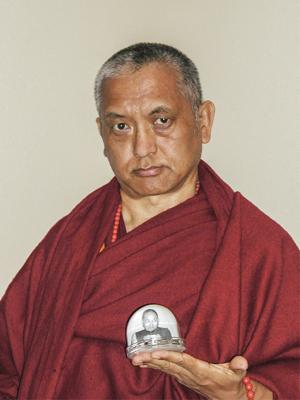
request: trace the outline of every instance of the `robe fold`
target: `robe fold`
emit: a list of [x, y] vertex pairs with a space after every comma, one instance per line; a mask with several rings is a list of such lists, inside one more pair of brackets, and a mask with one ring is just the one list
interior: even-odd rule
[[[142, 305], [151, 303], [162, 304], [174, 311], [178, 319], [183, 336], [187, 339], [190, 324], [197, 307], [199, 292], [211, 266], [215, 251], [216, 227], [216, 218], [203, 193], [188, 200], [156, 216], [121, 238], [116, 243], [109, 247], [97, 258], [87, 284], [80, 314], [74, 330], [74, 335], [66, 356], [56, 392], [57, 398], [68, 399], [81, 398], [126, 399], [193, 398], [193, 393], [186, 388], [177, 384], [176, 390], [180, 393], [180, 397], [174, 395], [174, 389], [170, 391], [167, 382], [170, 378], [163, 374], [158, 374], [152, 370], [142, 370], [133, 367], [129, 361], [125, 362], [125, 329], [127, 321], [132, 312]], [[127, 252], [125, 256], [116, 250], [119, 246]], [[112, 373], [122, 366], [122, 373]]]
[[[149, 303], [159, 303], [171, 308], [177, 318], [186, 342], [187, 352], [200, 359], [215, 363], [223, 363], [240, 354], [247, 358], [249, 365], [249, 376], [270, 388], [277, 399], [299, 400], [299, 313], [299, 255], [297, 247], [286, 232], [241, 195], [221, 180], [208, 165], [201, 161], [199, 165], [200, 194], [146, 222], [122, 237], [99, 254], [99, 250], [109, 234], [116, 209], [120, 201], [119, 186], [115, 178], [109, 183], [88, 196], [67, 216], [57, 223], [34, 251], [9, 287], [0, 304], [0, 398], [39, 399], [63, 398], [134, 399], [181, 399], [202, 398], [165, 375], [156, 371], [135, 369], [126, 358], [125, 328], [127, 319], [136, 308]], [[72, 393], [72, 380], [83, 384], [83, 392]], [[100, 386], [97, 392], [94, 370], [99, 372]]]

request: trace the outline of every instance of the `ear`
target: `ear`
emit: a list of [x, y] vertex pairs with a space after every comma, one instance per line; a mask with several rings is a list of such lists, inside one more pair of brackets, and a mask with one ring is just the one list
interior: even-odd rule
[[212, 128], [215, 112], [215, 108], [214, 104], [210, 101], [207, 100], [202, 103], [201, 104], [199, 108], [199, 120], [200, 130], [202, 142], [204, 144], [208, 143], [210, 141]]
[[97, 126], [100, 134], [103, 141], [104, 147], [103, 153], [106, 158], [107, 156], [107, 152], [105, 146], [105, 144], [103, 138], [102, 131], [101, 120], [99, 116], [96, 119]]
[[102, 137], [101, 130], [101, 120], [99, 116], [96, 118], [96, 123], [100, 134]]

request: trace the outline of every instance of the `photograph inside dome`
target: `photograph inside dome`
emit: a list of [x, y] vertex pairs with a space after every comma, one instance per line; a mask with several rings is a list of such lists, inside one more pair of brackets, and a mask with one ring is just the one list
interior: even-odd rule
[[172, 338], [170, 330], [167, 328], [163, 328], [159, 326], [159, 320], [158, 315], [156, 311], [152, 309], [148, 309], [143, 312], [142, 321], [144, 329], [133, 334], [131, 342], [132, 343], [150, 340], [153, 339], [170, 339]]
[[130, 318], [127, 325], [127, 357], [132, 358], [136, 353], [143, 352], [147, 352], [160, 349], [177, 351], [181, 352], [185, 350], [184, 340], [180, 336], [178, 324], [174, 314], [167, 308], [163, 306], [155, 304], [144, 306], [135, 311]]

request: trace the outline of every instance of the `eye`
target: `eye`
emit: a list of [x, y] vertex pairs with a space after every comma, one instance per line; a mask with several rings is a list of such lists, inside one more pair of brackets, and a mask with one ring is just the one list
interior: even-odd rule
[[169, 118], [162, 117], [157, 119], [156, 119], [154, 123], [156, 125], [166, 125], [168, 124], [170, 120]]
[[170, 118], [164, 117], [159, 117], [161, 118], [157, 118], [154, 122], [155, 127], [158, 129], [164, 129], [169, 128], [172, 123], [172, 120]]
[[113, 127], [113, 129], [121, 131], [126, 129], [127, 127], [128, 129], [128, 125], [124, 123], [118, 123], [117, 125], [116, 123]]
[[129, 129], [129, 127], [126, 123], [120, 122], [122, 123], [118, 123], [114, 125], [112, 126], [114, 127], [112, 127], [114, 131], [119, 132], [125, 131]]

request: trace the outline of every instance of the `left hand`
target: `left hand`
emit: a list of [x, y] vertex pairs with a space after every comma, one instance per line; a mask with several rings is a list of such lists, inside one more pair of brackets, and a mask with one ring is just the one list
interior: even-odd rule
[[239, 400], [246, 399], [246, 393], [242, 379], [246, 374], [248, 366], [247, 360], [241, 356], [235, 356], [229, 363], [219, 364], [213, 364], [194, 358], [186, 353], [182, 353], [171, 351], [165, 351], [159, 350], [159, 351], [140, 353], [135, 356], [132, 360], [132, 365], [144, 368], [150, 368], [157, 369], [174, 377], [178, 382], [211, 400]]

